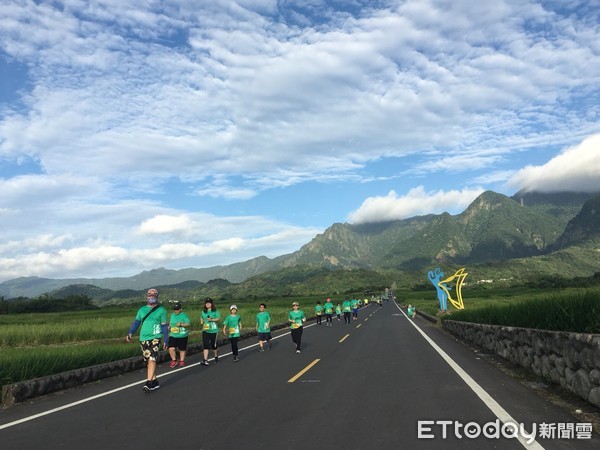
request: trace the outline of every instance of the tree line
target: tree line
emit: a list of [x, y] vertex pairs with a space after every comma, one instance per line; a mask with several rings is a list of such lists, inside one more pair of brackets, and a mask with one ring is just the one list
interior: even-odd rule
[[4, 299], [4, 297], [0, 297], [0, 314], [40, 313], [51, 312], [55, 312], [76, 311], [98, 309], [99, 307], [93, 304], [91, 298], [85, 295], [70, 295], [63, 298], [54, 298], [50, 295], [44, 294], [35, 299], [22, 298], [17, 298], [9, 300]]

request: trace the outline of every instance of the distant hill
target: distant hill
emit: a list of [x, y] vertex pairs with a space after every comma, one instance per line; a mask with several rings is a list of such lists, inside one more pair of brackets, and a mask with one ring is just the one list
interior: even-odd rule
[[[528, 263], [538, 271], [564, 270], [574, 276], [588, 276], [600, 270], [600, 261], [594, 246], [600, 235], [600, 195], [576, 193], [519, 193], [511, 198], [488, 190], [482, 194], [460, 214], [454, 216], [447, 213], [422, 216], [382, 223], [357, 225], [336, 223], [295, 252], [272, 259], [263, 256], [235, 264], [198, 269], [171, 270], [163, 268], [146, 271], [132, 277], [95, 279], [51, 279], [27, 277], [10, 280], [0, 284], [0, 294], [6, 298], [26, 297], [33, 298], [45, 293], [87, 292], [92, 298], [126, 297], [138, 294], [149, 286], [167, 286], [176, 290], [197, 289], [217, 293], [219, 287], [210, 280], [221, 280], [227, 283], [249, 282], [265, 286], [271, 272], [278, 274], [279, 283], [286, 279], [285, 270], [291, 278], [306, 279], [311, 277], [311, 267], [324, 278], [328, 271], [341, 276], [340, 270], [353, 270], [371, 274], [389, 271], [416, 274], [434, 266], [468, 265], [477, 273], [499, 271], [506, 274], [515, 266], [527, 273]], [[281, 283], [275, 289], [282, 290]]]

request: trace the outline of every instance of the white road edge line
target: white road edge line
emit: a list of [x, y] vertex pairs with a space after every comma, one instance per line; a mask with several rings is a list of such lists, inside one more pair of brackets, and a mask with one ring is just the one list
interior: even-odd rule
[[[418, 326], [402, 310], [395, 301], [394, 303], [404, 316], [417, 330], [423, 337], [449, 365], [473, 391], [496, 416], [501, 422], [506, 423], [510, 422], [517, 425], [519, 423], [495, 400], [465, 371], [443, 350]], [[517, 438], [522, 445], [528, 449], [545, 450], [535, 439], [531, 444], [527, 444], [525, 438], [519, 434]]]
[[[4, 424], [0, 424], [0, 430], [8, 428], [58, 412], [110, 395], [129, 388], [145, 383], [146, 379], [133, 383], [83, 399], [52, 409], [30, 416], [11, 422]], [[183, 368], [175, 369], [157, 376], [159, 378], [167, 376], [182, 370], [186, 370], [201, 364], [199, 363], [195, 363], [188, 366], [184, 366]], [[239, 351], [243, 351], [258, 346], [258, 342], [240, 349]], [[287, 332], [273, 338], [273, 340], [278, 339], [291, 333]], [[233, 354], [230, 352], [218, 356], [224, 357]], [[305, 325], [304, 329], [314, 326], [315, 324]], [[215, 358], [212, 358], [208, 361], [211, 361]]]

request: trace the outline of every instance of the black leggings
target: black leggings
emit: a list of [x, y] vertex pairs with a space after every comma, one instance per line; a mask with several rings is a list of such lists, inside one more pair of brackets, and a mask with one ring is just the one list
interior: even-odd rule
[[229, 339], [231, 344], [231, 348], [232, 350], [233, 356], [238, 356], [238, 343], [239, 337], [230, 337]]
[[317, 315], [316, 318], [317, 322], [315, 322], [319, 325], [321, 324], [322, 320], [322, 315]]
[[293, 341], [296, 345], [296, 349], [300, 351], [301, 346], [301, 342], [303, 331], [303, 327], [299, 327], [299, 328], [291, 330], [291, 336]]
[[326, 323], [332, 323], [332, 314], [326, 314]]
[[344, 312], [344, 317], [345, 323], [349, 324], [351, 321], [351, 313], [349, 312]]

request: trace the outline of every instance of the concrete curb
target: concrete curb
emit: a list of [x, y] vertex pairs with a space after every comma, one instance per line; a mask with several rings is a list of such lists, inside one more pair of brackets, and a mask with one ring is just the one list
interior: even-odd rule
[[439, 318], [428, 314], [423, 312], [423, 311], [417, 309], [417, 315], [420, 316], [429, 321], [436, 324], [439, 323]]

